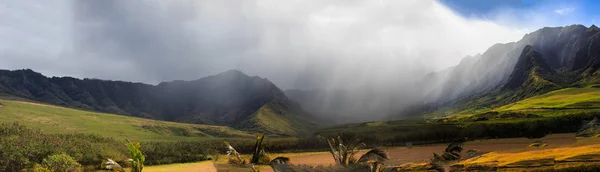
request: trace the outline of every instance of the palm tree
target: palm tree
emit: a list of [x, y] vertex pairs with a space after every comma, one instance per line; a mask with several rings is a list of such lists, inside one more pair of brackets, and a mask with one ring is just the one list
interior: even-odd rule
[[468, 139], [464, 138], [455, 141], [449, 144], [447, 148], [444, 151], [442, 155], [439, 155], [435, 153], [433, 153], [434, 155], [434, 160], [441, 161], [448, 161], [457, 160], [461, 158], [461, 153], [463, 149], [463, 143]]
[[258, 135], [257, 138], [254, 148], [254, 150], [252, 158], [250, 162], [256, 164], [258, 164], [261, 156], [265, 156], [264, 149], [262, 149], [262, 145], [264, 138], [264, 134], [262, 135]]
[[358, 152], [359, 149], [365, 146], [362, 142], [361, 144], [358, 139], [353, 139], [355, 138], [351, 137], [345, 142], [344, 141], [340, 136], [337, 136], [339, 137], [326, 139], [330, 149], [329, 151], [332, 155], [337, 165], [347, 166], [349, 164], [355, 163], [356, 159], [354, 158], [354, 154]]
[[384, 151], [378, 148], [374, 148], [369, 151], [360, 157], [358, 161], [360, 163], [367, 163], [369, 166], [371, 172], [379, 172], [382, 165], [384, 161], [389, 159], [389, 158], [388, 154]]

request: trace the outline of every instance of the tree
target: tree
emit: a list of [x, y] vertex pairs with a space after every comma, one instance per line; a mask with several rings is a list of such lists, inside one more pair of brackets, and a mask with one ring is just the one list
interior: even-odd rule
[[371, 172], [379, 172], [382, 165], [384, 161], [389, 159], [389, 157], [387, 153], [381, 149], [377, 148], [374, 148], [369, 151], [360, 157], [358, 160], [359, 163], [367, 163], [369, 166]]
[[346, 166], [349, 164], [355, 163], [356, 161], [354, 154], [356, 154], [360, 148], [366, 146], [362, 143], [360, 143], [360, 140], [353, 138], [355, 137], [350, 136], [344, 141], [341, 136], [336, 136], [338, 137], [326, 139], [330, 149], [329, 151], [338, 165]]

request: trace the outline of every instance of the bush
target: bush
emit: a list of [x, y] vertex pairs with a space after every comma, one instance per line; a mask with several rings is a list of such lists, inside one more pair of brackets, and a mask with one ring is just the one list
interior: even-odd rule
[[52, 171], [57, 172], [62, 172], [77, 171], [81, 166], [74, 158], [66, 154], [62, 153], [63, 154], [58, 154], [52, 155], [48, 157], [42, 161], [42, 167], [43, 167]]
[[144, 155], [140, 149], [140, 143], [128, 143], [127, 146], [131, 154], [131, 164], [132, 172], [142, 172], [144, 165], [145, 160], [145, 156]]
[[63, 153], [69, 155], [78, 162], [83, 165], [96, 165], [102, 162], [103, 159], [108, 157], [113, 158], [122, 162], [127, 159], [127, 151], [122, 142], [116, 140], [95, 135], [77, 134], [44, 134], [38, 130], [31, 129], [17, 123], [5, 123], [0, 126], [0, 171], [20, 171], [27, 167], [32, 167], [36, 164], [41, 164], [44, 159], [51, 155]]
[[35, 163], [31, 169], [31, 172], [53, 172], [53, 171], [45, 167], [41, 166], [41, 165], [36, 163], [36, 165]]

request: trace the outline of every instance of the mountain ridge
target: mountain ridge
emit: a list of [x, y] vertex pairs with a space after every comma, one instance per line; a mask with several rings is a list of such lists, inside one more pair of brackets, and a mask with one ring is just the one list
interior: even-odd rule
[[[504, 44], [497, 44], [491, 47], [482, 55], [476, 58], [470, 58], [463, 61], [473, 60], [470, 66], [464, 61], [449, 71], [449, 81], [435, 81], [440, 74], [432, 74], [421, 83], [429, 83], [441, 82], [442, 88], [429, 88], [436, 96], [429, 96], [430, 104], [417, 106], [404, 113], [425, 114], [433, 112], [446, 115], [459, 111], [473, 108], [477, 109], [482, 107], [493, 108], [559, 89], [573, 87], [584, 87], [600, 83], [600, 59], [600, 30], [594, 24], [588, 28], [582, 25], [572, 25], [563, 27], [546, 27], [525, 35], [522, 39], [516, 42]], [[459, 89], [452, 87], [452, 82], [459, 83], [473, 84]], [[451, 113], [446, 109], [454, 109]], [[466, 73], [458, 71], [471, 71]], [[456, 95], [456, 91], [462, 93]], [[445, 112], [435, 112], [440, 110]]]
[[[164, 82], [154, 85], [121, 81], [108, 81], [96, 79], [79, 79], [71, 77], [47, 77], [30, 69], [13, 71], [5, 70], [0, 70], [0, 94], [22, 98], [60, 106], [140, 117], [170, 121], [189, 123], [230, 126], [236, 128], [288, 135], [308, 131], [303, 127], [314, 128], [316, 124], [310, 115], [294, 102], [288, 99], [279, 88], [268, 80], [257, 76], [251, 77], [239, 71], [233, 70], [191, 81], [178, 81]], [[301, 125], [295, 125], [293, 130], [283, 129], [269, 129], [263, 128], [257, 129], [245, 128], [238, 125], [247, 120], [264, 105], [270, 102], [286, 105], [283, 110], [274, 112], [274, 116], [287, 120], [293, 116], [303, 116], [298, 119]], [[282, 131], [295, 131], [291, 134]], [[256, 127], [263, 127], [257, 124]]]

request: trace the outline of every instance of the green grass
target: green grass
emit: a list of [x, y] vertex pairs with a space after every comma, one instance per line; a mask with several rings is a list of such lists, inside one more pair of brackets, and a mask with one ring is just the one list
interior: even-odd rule
[[0, 100], [0, 123], [8, 123], [17, 122], [30, 127], [39, 129], [45, 133], [74, 133], [97, 134], [118, 139], [127, 139], [135, 141], [186, 141], [225, 137], [253, 137], [248, 133], [234, 129], [229, 127], [178, 123], [154, 120], [111, 114], [86, 111], [67, 108], [50, 105], [20, 101], [8, 100]]
[[477, 101], [488, 101], [486, 99], [494, 99], [486, 97], [460, 105], [461, 108], [456, 108], [456, 106], [448, 107], [429, 114], [425, 118], [433, 118], [445, 116], [450, 119], [454, 120], [471, 119], [476, 116], [486, 116], [486, 113], [498, 112], [499, 115], [508, 114], [513, 114], [517, 113], [525, 116], [528, 114], [544, 117], [577, 114], [591, 113], [600, 112], [600, 88], [595, 86], [590, 86], [582, 88], [568, 88], [552, 91], [541, 95], [535, 96], [509, 104], [494, 105], [497, 107], [479, 107], [475, 106]]
[[290, 108], [294, 108], [288, 105], [271, 102], [264, 105], [259, 109], [251, 116], [249, 120], [245, 121], [241, 126], [246, 131], [250, 131], [262, 133], [266, 133], [275, 134], [281, 136], [299, 136], [309, 134], [316, 129], [318, 125], [309, 118], [308, 114], [302, 113], [302, 110], [295, 110]]
[[595, 88], [570, 88], [562, 89], [554, 91], [538, 96], [532, 97], [527, 99], [503, 106], [493, 110], [498, 111], [515, 111], [537, 109], [600, 109], [600, 88]]
[[276, 111], [280, 110], [275, 106], [267, 104], [262, 107], [251, 117], [250, 122], [254, 122], [257, 127], [263, 130], [270, 131], [276, 133], [295, 133], [297, 132], [292, 126], [289, 121], [283, 118], [279, 117]]

